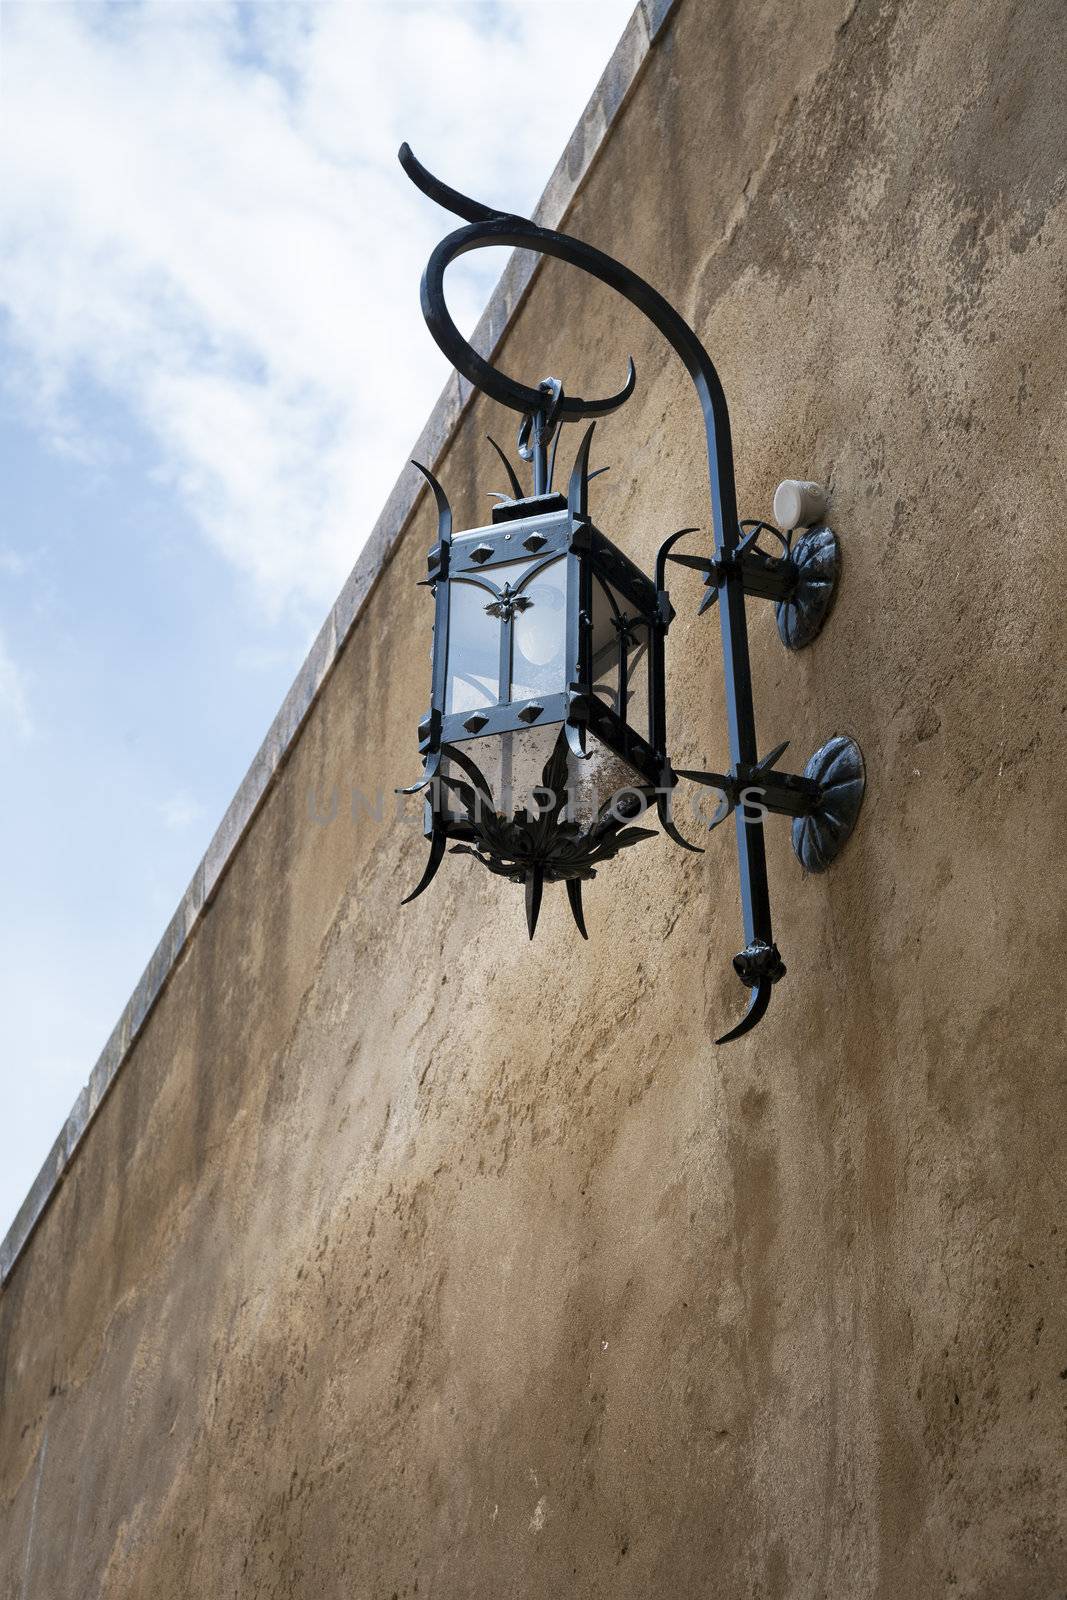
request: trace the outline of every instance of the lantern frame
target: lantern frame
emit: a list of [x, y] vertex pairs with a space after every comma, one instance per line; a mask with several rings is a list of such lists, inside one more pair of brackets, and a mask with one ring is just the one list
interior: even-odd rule
[[[662, 704], [663, 643], [672, 613], [665, 613], [655, 583], [596, 527], [588, 517], [588, 434], [577, 459], [568, 498], [554, 493], [505, 503], [495, 510], [492, 524], [453, 535], [451, 510], [441, 486], [427, 468], [416, 463], [433, 488], [439, 511], [439, 537], [429, 553], [427, 583], [435, 597], [430, 709], [420, 725], [420, 752], [429, 764], [424, 778], [437, 772], [443, 746], [560, 723], [576, 758], [585, 757], [587, 731], [630, 766], [646, 785], [659, 785], [669, 769], [659, 708]], [[513, 697], [515, 620], [529, 584], [558, 561], [565, 567], [565, 614], [562, 643], [563, 682], [557, 692]], [[484, 610], [494, 609], [500, 625], [496, 700], [481, 706], [449, 710], [453, 599], [456, 584], [475, 586], [491, 597]], [[647, 735], [596, 692], [594, 670], [594, 594], [597, 586], [607, 596], [619, 630], [619, 654], [613, 668], [616, 702], [621, 705], [633, 695], [628, 682], [626, 630], [646, 630]], [[514, 587], [494, 581], [493, 573], [521, 562], [529, 563]], [[619, 612], [616, 594], [634, 608], [632, 614]]]

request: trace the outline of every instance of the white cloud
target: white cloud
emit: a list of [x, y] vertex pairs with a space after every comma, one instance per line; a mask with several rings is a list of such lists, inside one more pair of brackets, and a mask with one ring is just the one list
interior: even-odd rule
[[174, 830], [184, 830], [203, 817], [205, 809], [185, 792], [179, 792], [164, 802], [159, 808], [161, 817], [168, 828]]
[[[57, 448], [100, 451], [99, 422], [78, 400], [87, 380], [122, 401], [154, 440], [162, 477], [192, 510], [205, 536], [252, 582], [266, 607], [322, 608], [346, 574], [447, 373], [417, 311], [417, 278], [430, 247], [452, 223], [408, 184], [394, 158], [405, 136], [430, 166], [468, 192], [526, 208], [536, 199], [629, 13], [630, 0], [497, 5], [420, 0], [410, 4], [149, 3], [122, 7], [7, 2], [3, 14], [4, 86], [0, 132], [0, 294], [19, 364], [13, 378]], [[454, 279], [453, 311], [461, 325], [472, 326], [494, 273], [483, 260]]]
[[6, 726], [23, 739], [31, 738], [35, 732], [30, 710], [23, 675], [10, 655], [2, 635], [0, 635], [0, 727]]

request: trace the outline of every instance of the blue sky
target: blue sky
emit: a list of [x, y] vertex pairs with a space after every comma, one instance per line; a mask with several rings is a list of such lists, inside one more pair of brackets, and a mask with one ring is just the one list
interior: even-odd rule
[[[631, 0], [253, 2], [3, 3], [0, 15], [0, 823], [0, 1233], [14, 1215], [127, 999], [366, 536], [448, 374], [418, 314], [418, 275], [446, 219], [406, 182], [394, 158], [401, 138], [457, 187], [526, 210], [535, 202], [632, 10]], [[503, 262], [484, 251], [450, 273], [451, 304], [461, 325], [473, 326]]]

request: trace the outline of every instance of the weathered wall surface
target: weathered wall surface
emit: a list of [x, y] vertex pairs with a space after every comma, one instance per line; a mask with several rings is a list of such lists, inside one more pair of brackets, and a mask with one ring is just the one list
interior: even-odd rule
[[[847, 564], [835, 615], [814, 649], [787, 658], [765, 609], [751, 619], [763, 745], [791, 735], [800, 758], [835, 730], [860, 738], [871, 781], [859, 832], [829, 877], [804, 881], [778, 828], [770, 860], [787, 979], [757, 1032], [719, 1051], [709, 1041], [744, 1003], [728, 962], [739, 941], [732, 839], [723, 828], [698, 859], [657, 840], [610, 865], [586, 896], [591, 943], [578, 941], [557, 891], [529, 947], [519, 893], [451, 859], [428, 896], [399, 913], [425, 852], [412, 829], [309, 821], [308, 792], [409, 780], [425, 653], [408, 635], [433, 521], [422, 503], [235, 861], [1, 1297], [0, 1591], [6, 1598], [560, 1596], [1052, 1598], [1065, 1592], [1063, 1122], [1067, 683], [1062, 655], [1067, 550], [1059, 523], [1067, 434], [1063, 395], [1067, 21], [1061, 3], [682, 0], [567, 221], [570, 229], [628, 260], [678, 302], [715, 353], [734, 412], [742, 515], [765, 514], [780, 476], [830, 478]], [[683, 371], [608, 292], [552, 264], [539, 276], [502, 349], [509, 370], [600, 393], [634, 352], [640, 383], [631, 404], [601, 428], [597, 520], [646, 566], [662, 534], [707, 517], [698, 415]], [[694, 619], [698, 579], [670, 641], [678, 764], [724, 758], [717, 626]], [[463, 522], [481, 516], [496, 476], [481, 439], [494, 408], [476, 401], [438, 466]]]

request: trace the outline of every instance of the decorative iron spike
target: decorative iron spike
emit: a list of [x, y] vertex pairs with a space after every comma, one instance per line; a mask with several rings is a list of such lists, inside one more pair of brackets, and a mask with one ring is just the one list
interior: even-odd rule
[[[708, 558], [683, 554], [668, 554], [665, 559], [682, 566], [707, 574], [712, 567], [712, 563]], [[698, 531], [694, 529], [685, 529], [680, 532], [687, 532]]]
[[772, 980], [765, 979], [751, 989], [748, 1008], [744, 1017], [735, 1027], [717, 1038], [714, 1042], [719, 1045], [734, 1041], [753, 1029], [761, 1021], [769, 1007], [773, 988]]
[[551, 494], [553, 490], [556, 458], [562, 431], [562, 425], [557, 425], [554, 431], [552, 441], [547, 470], [547, 480], [545, 488], [546, 494]]
[[583, 437], [576, 455], [568, 487], [568, 509], [572, 517], [584, 520], [588, 518], [588, 464], [592, 437], [596, 425], [595, 421], [590, 424]]
[[766, 756], [760, 759], [752, 769], [752, 776], [769, 772], [784, 752], [788, 749], [791, 740], [787, 739], [777, 746]]
[[580, 879], [575, 878], [567, 880], [566, 887], [569, 904], [576, 925], [581, 936], [587, 940], [589, 936], [585, 925], [582, 901], [582, 884]]
[[[512, 498], [517, 500], [523, 498], [524, 494], [519, 480], [506, 454], [502, 448], [492, 436], [486, 435], [487, 440], [497, 454], [504, 466], [512, 492]], [[505, 500], [507, 496], [501, 496]]]
[[411, 464], [421, 473], [429, 485], [434, 496], [438, 513], [438, 542], [446, 546], [450, 544], [452, 537], [453, 519], [451, 507], [445, 491], [434, 474], [420, 462], [413, 459]]
[[415, 889], [402, 900], [401, 904], [408, 904], [424, 892], [435, 876], [445, 853], [447, 839], [444, 832], [435, 828], [430, 841], [429, 857], [422, 876]]
[[673, 820], [670, 803], [671, 795], [661, 788], [657, 794], [656, 802], [658, 819], [663, 830], [672, 840], [682, 848], [693, 853], [703, 853], [703, 847], [692, 845], [679, 832]]
[[394, 793], [408, 795], [415, 794], [428, 786], [439, 770], [441, 759], [441, 750], [435, 750], [430, 753], [422, 776], [417, 782], [410, 786], [396, 788]]
[[534, 937], [542, 901], [544, 882], [544, 871], [538, 866], [533, 866], [527, 872], [525, 882], [525, 908], [530, 940]]

